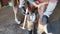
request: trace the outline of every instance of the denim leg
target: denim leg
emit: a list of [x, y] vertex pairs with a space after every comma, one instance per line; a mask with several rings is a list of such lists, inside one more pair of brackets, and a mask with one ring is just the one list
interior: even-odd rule
[[42, 20], [44, 24], [47, 24], [48, 20], [48, 17], [45, 15], [43, 15]]

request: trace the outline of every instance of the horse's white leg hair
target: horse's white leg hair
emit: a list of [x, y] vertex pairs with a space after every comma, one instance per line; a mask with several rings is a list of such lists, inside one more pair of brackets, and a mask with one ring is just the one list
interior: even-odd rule
[[20, 21], [18, 21], [17, 16], [17, 8], [13, 7], [15, 18], [15, 22], [16, 20], [17, 24], [20, 24]]
[[46, 34], [51, 34], [53, 33], [48, 33], [47, 26], [47, 25], [48, 24], [44, 25], [44, 30]]
[[38, 27], [37, 34], [42, 34], [43, 30], [41, 29], [43, 29], [43, 25], [39, 24], [38, 23]]
[[14, 2], [15, 1], [11, 0], [13, 9], [15, 17], [15, 22], [16, 20], [17, 24], [20, 24], [20, 21], [18, 21], [17, 17], [16, 13], [17, 15], [17, 8], [14, 7]]
[[45, 26], [44, 24], [44, 30], [47, 34], [48, 32], [47, 27], [47, 23]]
[[48, 33], [47, 27], [47, 23], [46, 25], [43, 25], [39, 24], [38, 27], [39, 29], [37, 30], [41, 29], [39, 30], [43, 29], [43, 31], [41, 32], [42, 31], [37, 31], [38, 34], [40, 34], [44, 31], [46, 34], [51, 34], [53, 33]]

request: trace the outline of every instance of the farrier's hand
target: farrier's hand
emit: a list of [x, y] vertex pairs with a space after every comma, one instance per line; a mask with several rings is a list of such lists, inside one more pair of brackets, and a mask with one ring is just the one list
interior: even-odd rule
[[36, 8], [37, 7], [39, 6], [34, 2], [32, 2], [32, 6], [33, 4]]
[[40, 3], [38, 6], [38, 8], [46, 4], [48, 4], [48, 2], [42, 2], [44, 3]]

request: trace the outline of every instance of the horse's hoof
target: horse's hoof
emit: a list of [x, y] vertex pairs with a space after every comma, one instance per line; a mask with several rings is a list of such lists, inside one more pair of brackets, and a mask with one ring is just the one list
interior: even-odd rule
[[37, 31], [37, 34], [42, 34], [42, 33]]
[[16, 24], [20, 24], [22, 22], [17, 20], [17, 19], [14, 20], [18, 23]]
[[20, 24], [20, 21], [18, 21], [17, 24]]
[[24, 30], [25, 28], [20, 26], [20, 28]]

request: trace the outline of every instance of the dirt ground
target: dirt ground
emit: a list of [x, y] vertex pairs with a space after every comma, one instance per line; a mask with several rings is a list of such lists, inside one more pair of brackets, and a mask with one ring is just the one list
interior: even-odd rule
[[[12, 7], [8, 7], [0, 9], [0, 34], [24, 34], [26, 30], [22, 30], [20, 27], [20, 25], [17, 25], [14, 19], [14, 15], [13, 12]], [[54, 12], [49, 19], [48, 27], [48, 31], [51, 32], [53, 32], [53, 34], [60, 34], [60, 2], [58, 2], [56, 9], [55, 8]], [[22, 20], [22, 22], [24, 17], [20, 12], [20, 10], [17, 15], [20, 21], [21, 18]], [[35, 32], [35, 34], [36, 34], [36, 33]], [[59, 0], [59, 1], [60, 1], [60, 0]]]

